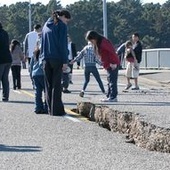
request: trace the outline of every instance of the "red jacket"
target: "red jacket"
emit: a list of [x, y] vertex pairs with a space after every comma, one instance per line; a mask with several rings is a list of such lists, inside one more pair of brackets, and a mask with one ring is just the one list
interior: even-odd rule
[[101, 58], [102, 64], [103, 62], [103, 66], [106, 70], [107, 69], [110, 67], [110, 64], [115, 64], [119, 65], [120, 63], [120, 61], [117, 55], [114, 47], [110, 41], [105, 38], [104, 37], [100, 45], [99, 50], [99, 54]]

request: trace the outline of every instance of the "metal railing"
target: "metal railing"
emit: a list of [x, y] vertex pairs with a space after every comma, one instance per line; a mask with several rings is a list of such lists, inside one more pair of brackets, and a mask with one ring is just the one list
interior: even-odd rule
[[155, 68], [160, 69], [165, 68], [170, 69], [170, 48], [158, 48], [156, 49], [144, 49], [142, 55], [142, 61], [140, 67], [143, 68], [147, 69], [148, 68]]

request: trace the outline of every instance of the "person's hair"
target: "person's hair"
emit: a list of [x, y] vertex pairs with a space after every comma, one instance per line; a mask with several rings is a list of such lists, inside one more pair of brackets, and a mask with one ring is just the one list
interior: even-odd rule
[[139, 33], [135, 32], [137, 33], [133, 33], [134, 36], [139, 38]]
[[0, 29], [4, 28], [2, 27], [2, 23], [0, 21]]
[[[86, 35], [85, 39], [88, 41], [92, 40], [96, 40], [96, 44], [99, 50], [99, 48], [101, 43], [103, 38], [104, 38], [102, 35], [97, 32], [93, 30], [91, 30], [87, 32]], [[96, 51], [96, 46], [95, 49]]]
[[14, 39], [11, 41], [11, 43], [10, 48], [12, 53], [17, 45], [20, 46], [20, 42], [18, 40]]
[[125, 42], [125, 47], [128, 48], [130, 46], [132, 46], [132, 42], [129, 40]]
[[34, 24], [34, 29], [37, 30], [41, 28], [41, 25], [40, 24], [36, 24], [35, 26]]
[[53, 17], [57, 19], [59, 18], [57, 17], [64, 16], [66, 17], [64, 18], [71, 19], [71, 16], [68, 10], [64, 9], [60, 9], [62, 10], [55, 10], [53, 13]]

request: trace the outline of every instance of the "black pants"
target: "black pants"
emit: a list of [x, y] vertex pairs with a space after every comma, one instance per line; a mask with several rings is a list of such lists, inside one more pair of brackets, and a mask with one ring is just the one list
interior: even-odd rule
[[12, 75], [13, 81], [13, 89], [16, 89], [17, 86], [19, 90], [20, 88], [21, 90], [21, 66], [16, 65], [12, 65], [14, 66], [11, 66]]
[[43, 66], [45, 77], [45, 90], [46, 100], [48, 108], [48, 112], [50, 115], [59, 116], [65, 115], [64, 106], [62, 100], [62, 91], [61, 83], [62, 71], [62, 67], [63, 65], [61, 61], [50, 59], [52, 60], [44, 61], [43, 62]]
[[6, 63], [4, 64], [0, 64], [0, 84], [2, 81], [2, 99], [7, 101], [9, 98], [9, 81], [8, 76], [9, 78], [9, 73], [11, 65], [11, 63]]

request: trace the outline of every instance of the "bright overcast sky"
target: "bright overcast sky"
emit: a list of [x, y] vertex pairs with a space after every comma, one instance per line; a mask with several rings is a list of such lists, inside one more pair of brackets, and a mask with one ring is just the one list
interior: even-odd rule
[[[0, 0], [0, 6], [4, 5], [5, 3], [6, 5], [15, 4], [17, 2], [25, 2], [25, 1], [29, 2], [30, 0]], [[166, 2], [166, 0], [140, 0], [144, 3], [149, 3], [153, 2], [154, 3], [158, 3], [162, 4]], [[60, 1], [62, 5], [63, 6], [67, 6], [65, 5], [70, 4], [81, 0], [60, 0]], [[32, 3], [34, 3], [41, 2], [41, 3], [46, 5], [49, 1], [50, 0], [31, 0], [31, 4]], [[112, 1], [117, 2], [120, 0], [106, 0], [107, 2]]]

